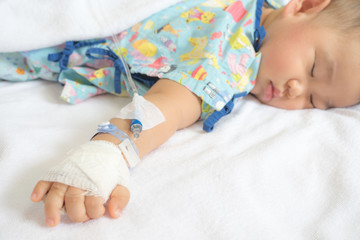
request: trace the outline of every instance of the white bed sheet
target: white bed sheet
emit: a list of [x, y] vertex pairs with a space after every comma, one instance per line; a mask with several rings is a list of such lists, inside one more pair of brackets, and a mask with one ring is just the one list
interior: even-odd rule
[[189, 128], [178, 132], [165, 144], [144, 158], [138, 167], [132, 171], [131, 200], [121, 217], [115, 220], [106, 216], [101, 219], [75, 225], [65, 216], [58, 227], [51, 229], [44, 225], [43, 203], [32, 203], [29, 198], [32, 188], [42, 173], [62, 158], [69, 148], [81, 144], [92, 136], [97, 124], [113, 116], [129, 99], [108, 95], [99, 96], [74, 106], [65, 103], [57, 97], [61, 91], [61, 85], [42, 81], [24, 83], [0, 82], [0, 181], [2, 185], [0, 192], [0, 239], [183, 239], [293, 239], [309, 239], [344, 240], [359, 239], [360, 193], [359, 131], [360, 111], [359, 106], [346, 109], [286, 111], [259, 104], [254, 98], [248, 97], [238, 102], [233, 113], [221, 121], [212, 133], [203, 133], [200, 122]]
[[[93, 135], [97, 124], [113, 116], [130, 100], [109, 95], [100, 96], [74, 106], [62, 102], [59, 97], [62, 88], [59, 84], [42, 81], [22, 83], [0, 82], [0, 214], [0, 239], [191, 239], [248, 239], [252, 240], [305, 239], [347, 240], [360, 239], [360, 126], [360, 106], [326, 111], [313, 110], [286, 111], [262, 105], [250, 96], [237, 102], [232, 114], [221, 120], [212, 133], [203, 133], [201, 121], [190, 128], [178, 132], [165, 144], [144, 158], [138, 167], [132, 171], [131, 201], [119, 219], [114, 220], [106, 216], [101, 219], [75, 225], [65, 216], [59, 226], [52, 230], [44, 225], [43, 204], [32, 203], [29, 196], [40, 175], [63, 157], [70, 148], [86, 141]], [[111, 31], [101, 27], [95, 1], [73, 0], [54, 1], [34, 0], [2, 0], [0, 4], [0, 14], [7, 24], [0, 26], [0, 51], [13, 51], [41, 47], [62, 42], [66, 40], [108, 35]], [[175, 2], [162, 0], [150, 1], [108, 0], [105, 5], [110, 18], [114, 17], [115, 29], [120, 30], [136, 22], [145, 16]], [[128, 21], [121, 21], [114, 9], [121, 9], [119, 14]], [[51, 23], [57, 30], [48, 30]], [[129, 8], [119, 8], [125, 2]], [[87, 16], [89, 21], [81, 22]]]

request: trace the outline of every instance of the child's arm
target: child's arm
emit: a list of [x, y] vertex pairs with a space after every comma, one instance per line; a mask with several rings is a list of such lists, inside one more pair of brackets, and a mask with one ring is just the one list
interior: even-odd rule
[[[199, 119], [201, 112], [201, 99], [185, 87], [171, 80], [161, 79], [148, 91], [144, 97], [158, 107], [165, 117], [166, 121], [151, 129], [142, 132], [136, 142], [140, 157], [141, 158], [145, 155], [159, 146], [172, 136], [176, 130], [184, 128], [193, 124]], [[98, 218], [105, 214], [104, 199], [100, 197], [83, 196], [83, 190], [63, 184], [43, 181], [39, 181], [35, 187], [32, 194], [31, 199], [36, 202], [41, 201], [47, 192], [47, 197], [45, 201], [45, 211], [46, 221], [49, 226], [56, 226], [60, 221], [60, 210], [65, 203], [67, 213], [72, 220], [78, 222], [86, 221], [91, 218]], [[127, 188], [119, 185], [111, 193], [108, 207], [110, 215], [115, 218], [119, 216], [120, 212], [124, 209], [129, 200], [130, 194]], [[130, 126], [130, 120], [116, 119], [112, 119], [111, 122], [131, 137]], [[92, 140], [106, 140], [119, 145], [120, 141], [110, 134], [99, 134]]]

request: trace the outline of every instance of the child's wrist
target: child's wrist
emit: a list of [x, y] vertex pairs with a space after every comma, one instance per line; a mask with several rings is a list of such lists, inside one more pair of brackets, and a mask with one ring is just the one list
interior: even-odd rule
[[122, 142], [119, 139], [112, 135], [108, 133], [97, 133], [91, 140], [91, 141], [96, 140], [104, 140], [112, 143], [116, 145], [120, 144]]
[[[109, 121], [109, 122], [114, 125], [119, 129], [126, 134], [131, 138], [132, 136], [132, 134], [130, 130], [130, 120], [124, 119], [114, 118]], [[104, 140], [109, 141], [115, 144], [119, 144], [122, 142], [118, 138], [113, 135], [109, 133], [103, 132], [99, 132], [90, 140]]]
[[[109, 122], [98, 125], [98, 132], [91, 140], [97, 141], [97, 140], [110, 142], [120, 148], [122, 154], [129, 168], [134, 167], [140, 161], [138, 152], [137, 147], [135, 143], [131, 137], [131, 133], [129, 129], [130, 122], [128, 120], [118, 119], [113, 119]], [[128, 129], [128, 131], [123, 131], [123, 129]]]
[[[118, 145], [122, 142], [119, 139], [112, 135], [108, 133], [98, 133], [90, 140], [93, 141], [107, 141], [112, 143], [116, 145]], [[128, 167], [130, 166], [128, 161], [125, 155], [121, 152], [122, 155]]]

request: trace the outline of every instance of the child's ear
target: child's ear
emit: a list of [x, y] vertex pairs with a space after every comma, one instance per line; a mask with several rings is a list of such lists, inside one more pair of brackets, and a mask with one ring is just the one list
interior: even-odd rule
[[331, 1], [332, 0], [292, 0], [284, 7], [282, 15], [287, 16], [294, 15], [298, 13], [317, 13], [321, 11], [326, 7], [328, 6]]

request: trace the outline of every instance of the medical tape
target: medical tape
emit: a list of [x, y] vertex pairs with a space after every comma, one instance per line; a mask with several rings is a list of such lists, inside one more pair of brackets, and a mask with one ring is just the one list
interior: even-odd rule
[[114, 125], [108, 122], [107, 122], [98, 126], [98, 133], [108, 133], [114, 136], [120, 140], [121, 142], [118, 146], [123, 154], [128, 163], [129, 167], [132, 168], [136, 166], [140, 161], [140, 160], [136, 146], [133, 140], [124, 132], [118, 128]]

